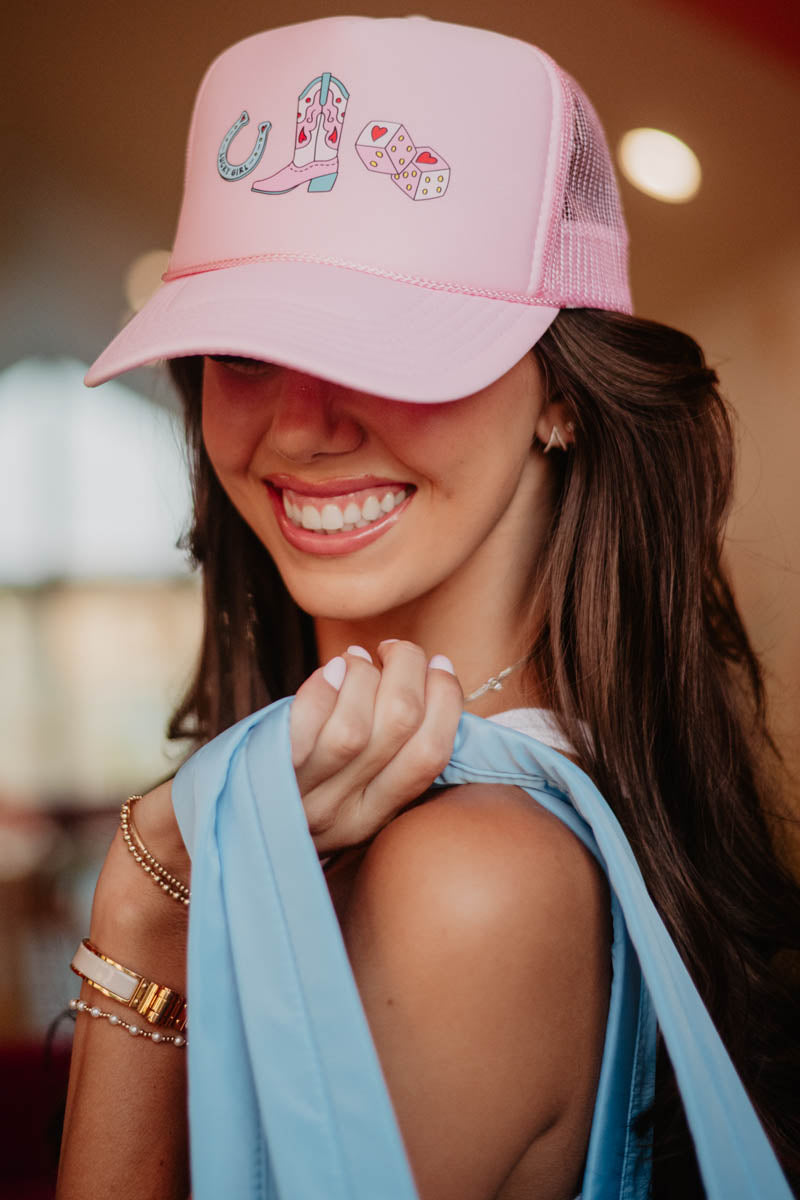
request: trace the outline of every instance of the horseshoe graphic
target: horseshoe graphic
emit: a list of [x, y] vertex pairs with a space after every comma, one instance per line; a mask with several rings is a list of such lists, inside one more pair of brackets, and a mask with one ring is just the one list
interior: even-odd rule
[[218, 170], [221, 177], [228, 181], [235, 181], [249, 174], [259, 163], [263, 153], [272, 123], [266, 120], [259, 123], [257, 140], [253, 149], [250, 154], [242, 163], [234, 164], [229, 161], [227, 154], [231, 143], [241, 129], [249, 123], [249, 114], [245, 109], [227, 132], [221, 142], [218, 154]]

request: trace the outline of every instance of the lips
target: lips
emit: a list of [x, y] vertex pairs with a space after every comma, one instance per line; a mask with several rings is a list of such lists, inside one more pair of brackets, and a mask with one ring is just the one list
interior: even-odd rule
[[280, 529], [287, 541], [297, 548], [315, 554], [332, 555], [349, 553], [379, 538], [393, 526], [408, 506], [416, 489], [408, 483], [369, 477], [333, 480], [311, 483], [287, 476], [272, 476], [266, 482]]
[[413, 486], [395, 478], [366, 475], [350, 477], [337, 477], [333, 479], [313, 482], [285, 474], [274, 474], [266, 477], [265, 482], [278, 491], [289, 489], [309, 497], [325, 497], [338, 496], [361, 491], [374, 487], [392, 486], [396, 489]]

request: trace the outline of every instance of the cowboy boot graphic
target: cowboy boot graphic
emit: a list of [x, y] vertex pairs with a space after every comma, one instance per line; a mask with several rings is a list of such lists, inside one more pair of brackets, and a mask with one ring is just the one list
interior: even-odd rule
[[271, 176], [254, 182], [251, 190], [267, 194], [281, 194], [307, 183], [309, 192], [326, 192], [332, 189], [338, 175], [338, 153], [349, 93], [342, 83], [328, 71], [308, 84], [298, 99], [297, 120], [293, 160]]

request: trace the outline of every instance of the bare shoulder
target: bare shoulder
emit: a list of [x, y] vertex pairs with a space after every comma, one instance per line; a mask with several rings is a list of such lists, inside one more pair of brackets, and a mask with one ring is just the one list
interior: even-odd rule
[[[562, 949], [564, 937], [596, 936], [583, 920], [579, 929], [571, 929], [573, 916], [586, 917], [591, 909], [607, 914], [608, 900], [604, 877], [593, 857], [565, 824], [535, 802], [520, 788], [499, 784], [468, 784], [445, 790], [428, 802], [400, 815], [377, 836], [364, 859], [357, 880], [359, 898], [379, 905], [385, 920], [395, 914], [404, 921], [450, 919], [465, 937], [495, 920], [542, 927], [540, 933], [558, 936]], [[560, 915], [558, 922], [551, 920], [555, 909]]]
[[398, 817], [378, 835], [360, 865], [343, 923], [345, 940], [422, 1196], [438, 1199], [498, 1196], [513, 1167], [526, 1160], [530, 1193], [540, 1196], [567, 1194], [577, 1178], [588, 1135], [602, 1047], [608, 992], [608, 897], [601, 871], [573, 833], [519, 789], [505, 785], [461, 785]]

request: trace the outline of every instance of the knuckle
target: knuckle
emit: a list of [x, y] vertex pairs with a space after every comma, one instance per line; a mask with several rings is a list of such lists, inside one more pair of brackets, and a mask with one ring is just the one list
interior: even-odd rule
[[408, 735], [415, 731], [419, 727], [424, 715], [424, 705], [420, 697], [409, 691], [401, 691], [392, 696], [387, 704], [386, 718], [387, 722], [394, 731]]
[[327, 739], [332, 751], [340, 759], [348, 760], [360, 754], [368, 744], [371, 728], [368, 722], [354, 715], [346, 715], [331, 723]]

